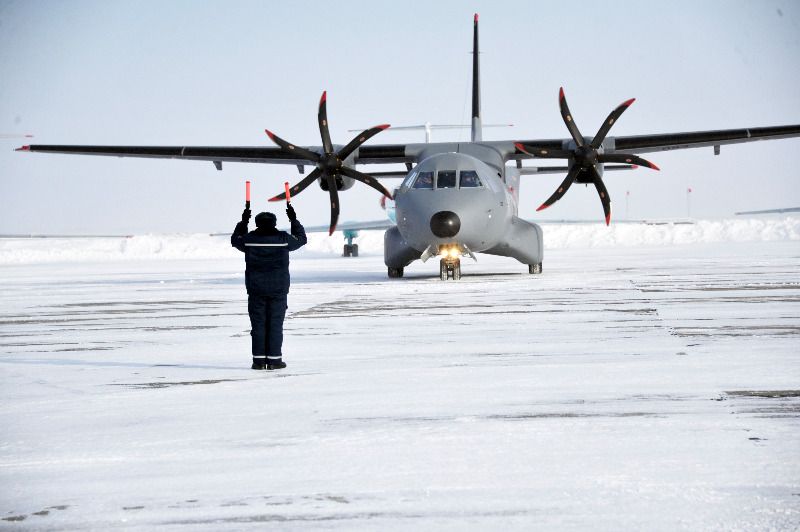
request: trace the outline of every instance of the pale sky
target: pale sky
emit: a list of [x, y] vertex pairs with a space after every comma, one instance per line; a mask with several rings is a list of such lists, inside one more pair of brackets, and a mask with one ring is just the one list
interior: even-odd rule
[[[252, 180], [257, 209], [283, 210], [265, 199], [301, 177], [293, 166], [226, 163], [221, 173], [209, 162], [109, 158], [13, 152], [21, 144], [66, 144], [271, 146], [265, 127], [299, 145], [320, 145], [316, 115], [320, 92], [328, 90], [328, 111], [334, 143], [346, 144], [353, 135], [346, 130], [380, 124], [469, 122], [472, 16], [480, 13], [483, 121], [515, 124], [513, 128], [484, 130], [485, 140], [568, 137], [556, 103], [559, 87], [563, 85], [575, 119], [585, 135], [593, 135], [612, 108], [630, 97], [638, 99], [611, 130], [612, 136], [800, 124], [800, 3], [790, 0], [549, 2], [453, 1], [226, 2], [0, 1], [0, 233], [103, 234], [162, 232], [211, 232], [231, 230], [243, 208], [244, 180]], [[626, 191], [631, 191], [627, 215], [632, 218], [684, 217], [687, 213], [686, 188], [692, 187], [691, 214], [697, 217], [726, 217], [736, 211], [800, 206], [800, 173], [794, 157], [800, 150], [800, 138], [724, 147], [717, 158], [709, 148], [644, 155], [663, 170], [606, 173], [615, 219], [626, 217]], [[541, 214], [534, 211], [555, 189], [564, 176], [526, 176], [522, 184], [520, 216], [528, 219], [571, 218], [603, 220], [595, 189], [575, 186], [560, 202]], [[382, 219], [378, 193], [358, 183], [341, 194], [341, 221]], [[302, 222], [311, 226], [328, 224], [327, 195], [314, 184], [293, 201]], [[382, 132], [368, 143], [423, 142], [423, 132]], [[439, 132], [435, 140], [467, 140], [470, 132]], [[35, 139], [7, 139], [3, 135], [33, 133]], [[362, 172], [389, 170], [393, 167], [362, 165]], [[383, 181], [390, 190], [397, 181]]]

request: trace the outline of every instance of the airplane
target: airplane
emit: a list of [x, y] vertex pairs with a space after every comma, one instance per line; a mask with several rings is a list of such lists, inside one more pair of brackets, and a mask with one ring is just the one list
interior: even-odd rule
[[[483, 141], [480, 100], [479, 17], [475, 13], [473, 31], [471, 141], [364, 145], [367, 140], [390, 127], [386, 123], [365, 130], [343, 146], [333, 144], [329, 133], [327, 111], [327, 92], [323, 92], [317, 109], [322, 146], [299, 147], [266, 130], [276, 147], [110, 146], [90, 145], [26, 145], [16, 151], [210, 161], [221, 171], [223, 162], [240, 162], [295, 165], [302, 174], [307, 165], [314, 169], [290, 189], [294, 197], [315, 182], [330, 195], [330, 236], [336, 230], [339, 214], [339, 192], [349, 189], [358, 181], [371, 187], [393, 202], [396, 224], [390, 224], [384, 235], [384, 260], [389, 278], [403, 278], [404, 268], [414, 261], [440, 256], [440, 278], [458, 280], [461, 276], [461, 258], [479, 253], [511, 257], [528, 266], [528, 274], [541, 274], [543, 259], [542, 227], [519, 217], [520, 176], [544, 173], [566, 173], [564, 181], [536, 211], [546, 209], [563, 197], [573, 183], [593, 184], [599, 195], [607, 226], [611, 219], [611, 201], [603, 180], [604, 171], [644, 167], [659, 171], [658, 167], [638, 154], [710, 146], [718, 155], [721, 145], [800, 136], [800, 125], [794, 125], [612, 137], [608, 131], [635, 100], [629, 98], [612, 111], [593, 137], [583, 136], [570, 111], [563, 87], [559, 91], [559, 109], [570, 136], [562, 139], [543, 139]], [[356, 165], [405, 163], [406, 171], [363, 173], [355, 169]], [[522, 160], [563, 159], [568, 164], [563, 167], [523, 167]], [[378, 177], [402, 177], [402, 183], [393, 195], [378, 181]], [[284, 198], [283, 192], [270, 199], [277, 202]]]

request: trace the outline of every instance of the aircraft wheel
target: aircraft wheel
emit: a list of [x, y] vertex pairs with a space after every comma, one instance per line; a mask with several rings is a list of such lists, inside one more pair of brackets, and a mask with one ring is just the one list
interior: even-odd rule
[[445, 260], [441, 258], [440, 263], [440, 278], [442, 281], [446, 281], [449, 277], [447, 264]]
[[352, 253], [352, 246], [345, 244], [343, 250], [343, 257], [350, 257]]
[[388, 270], [388, 277], [391, 278], [401, 278], [403, 277], [404, 269], [402, 268], [393, 268], [389, 267]]
[[539, 263], [535, 264], [529, 265], [529, 274], [541, 274], [542, 272], [542, 263]]
[[456, 280], [460, 280], [461, 277], [460, 260], [454, 263], [452, 269], [453, 280], [458, 281]]
[[353, 244], [351, 247], [351, 256], [354, 257], [358, 257], [358, 244]]

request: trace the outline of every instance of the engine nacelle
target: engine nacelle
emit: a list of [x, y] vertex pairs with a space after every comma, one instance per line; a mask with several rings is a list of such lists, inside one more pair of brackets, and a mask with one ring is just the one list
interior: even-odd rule
[[[349, 177], [340, 175], [335, 175], [336, 188], [338, 191], [350, 189], [354, 184], [355, 180]], [[322, 190], [327, 192], [329, 189], [327, 180], [323, 178], [320, 178], [317, 180], [319, 185]]]
[[[594, 182], [593, 175], [588, 168], [584, 168], [578, 173], [575, 178], [575, 182], [581, 184], [591, 184]], [[601, 163], [597, 163], [595, 166], [599, 175], [602, 179], [604, 172], [604, 165]]]

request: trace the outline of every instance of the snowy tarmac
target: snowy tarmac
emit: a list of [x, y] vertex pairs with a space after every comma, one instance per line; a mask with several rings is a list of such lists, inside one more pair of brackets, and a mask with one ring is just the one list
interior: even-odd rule
[[319, 250], [294, 255], [284, 351], [286, 371], [256, 372], [249, 369], [249, 331], [241, 256], [212, 259], [42, 261], [0, 263], [0, 530], [224, 529], [510, 530], [797, 530], [800, 521], [800, 241], [790, 240], [564, 248], [546, 250], [543, 276], [530, 276], [516, 260], [479, 255], [479, 263], [464, 259], [461, 282], [440, 282], [437, 260], [408, 267], [405, 279], [388, 280], [378, 245], [362, 245], [362, 257], [347, 260]]

